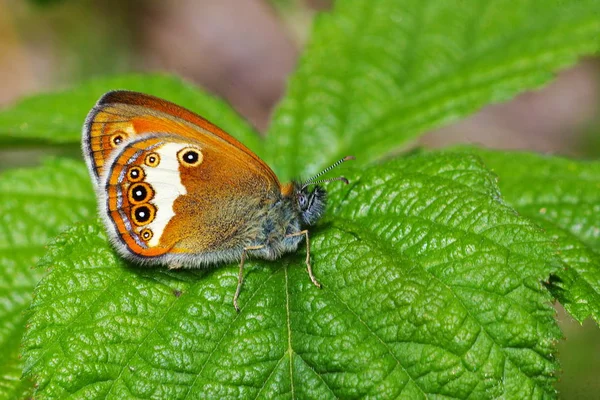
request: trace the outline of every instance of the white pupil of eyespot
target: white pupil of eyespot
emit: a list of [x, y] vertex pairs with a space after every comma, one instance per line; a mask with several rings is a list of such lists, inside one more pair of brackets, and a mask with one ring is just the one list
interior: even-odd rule
[[140, 217], [142, 217], [142, 219], [145, 215], [145, 212], [141, 211], [143, 212], [140, 212]]

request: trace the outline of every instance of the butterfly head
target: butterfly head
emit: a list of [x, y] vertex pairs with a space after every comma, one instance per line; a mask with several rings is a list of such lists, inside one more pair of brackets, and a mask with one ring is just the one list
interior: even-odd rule
[[313, 225], [320, 219], [324, 212], [326, 203], [326, 191], [321, 186], [315, 185], [312, 188], [299, 186], [296, 192], [296, 201], [302, 223], [306, 225]]
[[354, 156], [347, 156], [340, 160], [305, 182], [295, 184], [295, 190], [296, 204], [302, 223], [306, 225], [313, 225], [320, 219], [324, 212], [326, 203], [326, 190], [317, 184], [321, 183], [335, 181], [344, 181], [347, 185], [348, 181], [345, 177], [339, 177], [320, 180], [315, 180], [319, 177], [346, 161], [354, 159]]

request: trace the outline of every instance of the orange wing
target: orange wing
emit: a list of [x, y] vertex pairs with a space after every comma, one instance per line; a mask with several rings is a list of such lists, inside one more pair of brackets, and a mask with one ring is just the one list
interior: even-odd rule
[[260, 165], [272, 181], [279, 183], [278, 179], [269, 167], [255, 154], [240, 142], [215, 125], [196, 114], [171, 102], [150, 95], [129, 91], [119, 90], [109, 92], [102, 96], [86, 118], [83, 135], [83, 150], [91, 173], [96, 179], [97, 184], [105, 169], [105, 165], [111, 154], [130, 138], [147, 133], [167, 133], [192, 139], [201, 140], [203, 136], [209, 136], [220, 140], [220, 145], [224, 151], [239, 151], [243, 152], [252, 158], [256, 164]]
[[241, 151], [223, 152], [221, 140], [213, 136], [195, 140], [169, 134], [145, 134], [125, 142], [108, 161], [106, 171], [102, 179], [99, 202], [102, 216], [108, 229], [112, 231], [115, 245], [124, 256], [144, 262], [164, 262], [169, 255], [183, 257], [210, 252], [213, 260], [228, 258], [232, 250], [241, 250], [255, 239], [262, 228], [260, 224], [262, 213], [280, 198], [279, 187], [263, 173], [264, 169], [247, 154]]

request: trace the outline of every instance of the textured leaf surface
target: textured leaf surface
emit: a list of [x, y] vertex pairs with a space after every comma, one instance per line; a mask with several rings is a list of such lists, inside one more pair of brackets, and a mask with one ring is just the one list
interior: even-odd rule
[[506, 200], [521, 213], [533, 219], [550, 234], [554, 236], [559, 247], [559, 255], [565, 265], [556, 274], [556, 279], [552, 280], [550, 287], [553, 293], [569, 313], [580, 322], [591, 316], [600, 324], [600, 162], [576, 161], [562, 158], [523, 153], [496, 152], [477, 149], [475, 153], [483, 157], [499, 176], [499, 183]]
[[27, 376], [37, 380], [39, 396], [94, 398], [253, 398], [257, 397], [330, 398], [423, 398], [434, 395], [456, 398], [552, 398], [556, 364], [551, 355], [558, 335], [548, 294], [540, 283], [554, 269], [553, 250], [546, 235], [501, 202], [493, 177], [476, 157], [463, 154], [418, 155], [348, 174], [353, 184], [332, 191], [327, 219], [312, 231], [312, 264], [324, 287], [321, 291], [311, 284], [304, 267], [302, 250], [274, 262], [250, 261], [240, 302], [243, 310], [237, 315], [231, 303], [237, 280], [237, 266], [189, 271], [147, 269], [126, 265], [109, 249], [103, 228], [97, 225], [76, 227], [54, 244], [42, 263], [52, 269], [36, 290], [29, 327], [24, 343]]
[[41, 140], [54, 143], [80, 143], [83, 121], [100, 96], [110, 90], [123, 89], [138, 91], [164, 98], [193, 111], [216, 123], [231, 134], [241, 140], [248, 146], [258, 151], [260, 142], [259, 138], [244, 120], [239, 117], [231, 108], [222, 101], [199, 90], [194, 86], [178, 78], [158, 75], [128, 75], [94, 80], [70, 90], [62, 92], [38, 95], [24, 99], [14, 106], [0, 112], [0, 143], [13, 144], [21, 144], [26, 143], [39, 145]]
[[288, 94], [275, 114], [270, 133], [268, 160], [277, 167], [282, 177], [289, 178], [305, 172], [314, 173], [336, 158], [354, 153], [363, 164], [376, 159], [428, 130], [465, 116], [488, 103], [504, 101], [524, 90], [538, 87], [552, 79], [554, 71], [573, 63], [582, 55], [596, 52], [600, 45], [600, 3], [596, 0], [564, 1], [529, 0], [516, 2], [511, 0], [465, 1], [380, 0], [375, 3], [371, 0], [337, 0], [334, 12], [317, 19], [310, 44], [290, 84]]
[[39, 257], [44, 253], [47, 242], [63, 229], [74, 222], [93, 214], [95, 210], [95, 202], [87, 171], [81, 163], [65, 160], [48, 161], [40, 168], [6, 172], [0, 175], [0, 384], [0, 398], [4, 399], [22, 397], [22, 391], [27, 389], [27, 385], [20, 382], [22, 363], [18, 358], [21, 339], [25, 325], [25, 311], [29, 305], [34, 286], [42, 276], [43, 270], [33, 268]]

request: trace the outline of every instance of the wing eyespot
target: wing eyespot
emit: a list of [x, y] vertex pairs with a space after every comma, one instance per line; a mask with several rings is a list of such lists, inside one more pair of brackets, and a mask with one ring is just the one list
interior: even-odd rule
[[128, 192], [128, 199], [130, 203], [135, 204], [139, 204], [147, 202], [154, 197], [154, 191], [151, 186], [147, 183], [143, 182], [139, 182], [130, 186]]
[[120, 145], [124, 141], [127, 136], [126, 132], [120, 131], [116, 131], [110, 138], [110, 144], [112, 148], [115, 148]]
[[127, 173], [127, 177], [129, 181], [133, 183], [142, 181], [145, 177], [145, 174], [142, 168], [138, 166], [133, 166], [128, 169]]
[[177, 153], [177, 158], [181, 165], [188, 167], [195, 167], [199, 165], [203, 162], [203, 155], [201, 151], [197, 148], [192, 147], [188, 147], [181, 150]]
[[139, 237], [140, 235], [141, 239], [147, 242], [153, 237], [153, 233], [150, 229], [146, 228], [141, 231]]
[[136, 206], [132, 208], [130, 217], [133, 222], [138, 226], [146, 225], [152, 222], [154, 218], [156, 213], [156, 209], [153, 205], [149, 204], [136, 205]]
[[152, 167], [156, 167], [158, 166], [160, 162], [160, 158], [159, 154], [153, 152], [146, 155], [144, 162], [147, 166]]

